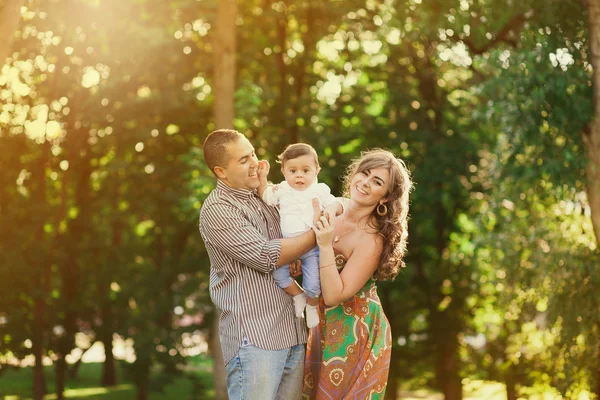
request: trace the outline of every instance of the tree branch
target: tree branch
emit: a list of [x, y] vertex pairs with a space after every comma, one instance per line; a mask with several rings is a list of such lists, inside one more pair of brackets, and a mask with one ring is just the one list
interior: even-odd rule
[[518, 43], [516, 39], [510, 37], [511, 32], [520, 30], [524, 24], [531, 16], [532, 12], [528, 12], [526, 13], [521, 13], [517, 14], [502, 27], [499, 32], [494, 35], [494, 37], [482, 46], [478, 46], [469, 38], [462, 39], [458, 38], [451, 38], [456, 41], [462, 41], [472, 54], [473, 55], [480, 55], [490, 50], [500, 43], [506, 43], [515, 47]]

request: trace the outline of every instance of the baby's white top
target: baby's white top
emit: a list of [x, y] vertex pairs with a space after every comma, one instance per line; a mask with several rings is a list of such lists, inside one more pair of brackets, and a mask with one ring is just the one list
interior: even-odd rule
[[318, 183], [316, 179], [314, 183], [304, 190], [300, 191], [292, 188], [285, 180], [277, 185], [268, 185], [264, 192], [262, 197], [264, 202], [270, 205], [279, 205], [281, 221], [280, 222], [282, 232], [285, 237], [289, 237], [296, 236], [312, 228], [314, 213], [312, 203], [313, 198], [318, 198], [321, 208], [325, 208], [337, 199], [331, 194], [330, 188], [325, 183]]

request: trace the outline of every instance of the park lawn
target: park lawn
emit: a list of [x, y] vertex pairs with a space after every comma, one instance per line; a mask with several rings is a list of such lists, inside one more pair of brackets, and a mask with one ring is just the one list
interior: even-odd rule
[[[164, 386], [163, 391], [151, 387], [149, 394], [149, 400], [169, 400], [173, 399], [190, 400], [201, 400], [214, 398], [214, 393], [212, 379], [212, 360], [205, 356], [195, 356], [188, 359], [189, 363], [186, 367], [186, 376], [178, 376], [170, 383]], [[64, 397], [74, 399], [89, 399], [126, 400], [135, 399], [136, 388], [125, 376], [122, 363], [117, 365], [118, 380], [119, 384], [111, 388], [105, 388], [99, 385], [102, 367], [102, 363], [89, 363], [82, 364], [77, 379], [68, 381]], [[31, 384], [32, 380], [32, 368], [24, 368], [20, 370], [10, 370], [0, 375], [0, 398], [7, 400], [27, 400], [32, 398]], [[505, 386], [501, 383], [478, 380], [468, 380], [464, 386], [464, 400], [506, 400]], [[443, 400], [443, 395], [427, 390], [410, 391], [401, 390], [399, 394], [402, 400]], [[54, 389], [54, 368], [48, 365], [45, 369], [48, 390], [51, 394], [44, 397], [45, 400], [51, 400], [56, 399], [56, 395], [52, 393]], [[548, 392], [528, 396], [532, 400], [547, 400], [559, 398], [556, 392], [552, 393]], [[584, 395], [581, 400], [588, 398]]]
[[[81, 365], [78, 377], [73, 380], [68, 380], [66, 384], [65, 397], [75, 399], [81, 398], [90, 399], [125, 400], [135, 399], [136, 387], [126, 377], [121, 363], [117, 365], [118, 385], [111, 388], [104, 388], [99, 384], [102, 370], [102, 363], [87, 363]], [[188, 399], [203, 399], [215, 397], [212, 386], [211, 361], [205, 357], [190, 357], [189, 364], [186, 368], [186, 376], [178, 376], [171, 382], [165, 385], [162, 392], [157, 388], [151, 387], [149, 393], [149, 400]], [[10, 370], [0, 375], [0, 399], [9, 400], [27, 400], [32, 398], [32, 368], [27, 367], [19, 370]], [[45, 372], [48, 394], [43, 398], [47, 400], [57, 399], [54, 393], [55, 381], [54, 367], [46, 366]]]
[[[499, 382], [474, 379], [463, 379], [463, 400], [507, 400], [505, 384]], [[532, 387], [526, 388], [522, 388], [523, 393], [518, 400], [558, 400], [563, 399], [557, 390], [547, 387]], [[427, 389], [419, 390], [400, 390], [399, 400], [444, 400], [443, 395]], [[578, 395], [580, 396], [572, 398], [575, 400], [590, 400], [589, 393], [583, 392]]]

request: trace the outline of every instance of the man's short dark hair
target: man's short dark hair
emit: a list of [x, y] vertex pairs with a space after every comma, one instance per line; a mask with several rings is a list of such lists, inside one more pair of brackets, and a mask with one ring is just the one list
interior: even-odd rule
[[229, 161], [229, 155], [226, 148], [228, 144], [236, 141], [245, 136], [238, 131], [231, 129], [220, 129], [214, 131], [208, 135], [203, 144], [203, 153], [205, 161], [209, 168], [214, 173], [215, 166], [225, 166]]

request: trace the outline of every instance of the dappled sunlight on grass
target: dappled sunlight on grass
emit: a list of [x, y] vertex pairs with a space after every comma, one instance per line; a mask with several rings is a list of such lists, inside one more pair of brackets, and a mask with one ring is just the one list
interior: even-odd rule
[[[78, 378], [67, 381], [67, 387], [64, 398], [71, 399], [114, 400], [127, 400], [134, 399], [136, 395], [136, 388], [123, 374], [122, 368], [118, 368], [119, 382], [125, 382], [113, 387], [106, 388], [99, 385], [102, 367], [101, 363], [82, 364]], [[205, 399], [213, 399], [215, 395], [212, 385], [212, 364], [208, 357], [189, 357], [185, 370], [198, 377], [195, 383], [184, 377], [177, 377], [171, 382], [165, 385], [161, 391], [155, 388], [149, 391], [149, 400], [160, 400], [183, 399], [193, 397]], [[31, 387], [31, 368], [24, 369], [7, 371], [0, 376], [0, 399], [11, 400], [32, 400]], [[465, 379], [463, 381], [463, 400], [506, 400], [506, 389], [504, 384], [499, 382]], [[412, 384], [399, 391], [398, 398], [405, 400], [443, 400], [443, 394], [426, 388], [421, 384]], [[538, 387], [522, 387], [520, 400], [555, 400], [562, 399], [558, 393], [550, 388], [545, 389]], [[49, 392], [54, 391], [54, 371], [52, 367], [47, 367], [45, 372]], [[585, 392], [572, 400], [590, 400], [590, 395]], [[43, 400], [57, 400], [56, 394], [47, 394]], [[407, 387], [416, 388], [412, 391]]]
[[[174, 376], [171, 381], [165, 381], [165, 376], [158, 371], [153, 372], [153, 381], [148, 393], [148, 400], [160, 400], [183, 399], [192, 397], [206, 399], [214, 398], [214, 392], [212, 384], [211, 360], [205, 356], [195, 356], [189, 358], [184, 375]], [[117, 374], [118, 386], [108, 387], [101, 387], [102, 363], [82, 363], [77, 378], [67, 380], [64, 395], [68, 399], [117, 400], [130, 400], [136, 398], [137, 389], [125, 372], [126, 363], [121, 361], [117, 363]], [[32, 400], [32, 367], [26, 367], [18, 370], [14, 369], [6, 371], [0, 375], [0, 399], [21, 400]], [[54, 367], [48, 366], [44, 370], [48, 393], [43, 400], [54, 400], [58, 397], [54, 394], [56, 377]], [[160, 381], [163, 385], [156, 385]]]
[[465, 400], [470, 399], [506, 400], [506, 389], [504, 384], [498, 382], [494, 382], [478, 380], [471, 380], [462, 383], [464, 384], [463, 388], [465, 395]]
[[443, 400], [443, 395], [435, 393], [425, 390], [420, 390], [416, 391], [400, 391], [399, 396], [402, 400]]
[[[129, 384], [122, 384], [110, 388], [100, 387], [81, 388], [71, 389], [65, 390], [65, 397], [70, 398], [91, 398], [97, 396], [108, 396], [117, 392], [131, 392], [133, 389], [133, 385]], [[54, 400], [58, 397], [55, 394], [44, 396], [44, 400]]]
[[[463, 379], [463, 400], [507, 400], [506, 388], [503, 383], [491, 381]], [[558, 400], [563, 399], [557, 391], [553, 389], [544, 390], [539, 388], [522, 388], [522, 393], [518, 400]], [[425, 389], [418, 390], [402, 390], [398, 393], [398, 397], [403, 400], [443, 400], [444, 396], [440, 393]], [[583, 392], [573, 400], [589, 400], [590, 396], [587, 392]]]

